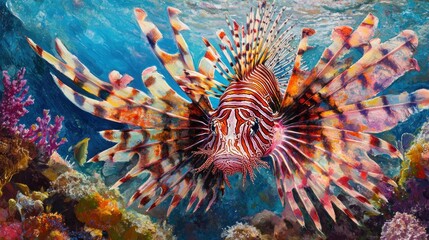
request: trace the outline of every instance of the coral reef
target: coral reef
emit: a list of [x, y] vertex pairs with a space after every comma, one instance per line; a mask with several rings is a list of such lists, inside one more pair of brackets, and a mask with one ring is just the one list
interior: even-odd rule
[[16, 221], [17, 222], [9, 222], [1, 223], [0, 221], [0, 239], [5, 240], [12, 240], [23, 239], [21, 238], [22, 234], [22, 225], [21, 223]]
[[102, 195], [111, 195], [112, 198], [118, 198], [119, 194], [117, 191], [108, 189], [103, 183], [99, 176], [89, 177], [82, 174], [76, 171], [66, 171], [58, 176], [58, 178], [52, 181], [49, 191], [51, 195], [57, 194], [61, 195], [72, 200], [79, 200], [84, 198], [84, 197], [98, 193]]
[[36, 119], [37, 123], [32, 124], [30, 128], [25, 128], [25, 124], [19, 124], [20, 119], [29, 112], [27, 107], [35, 103], [31, 95], [28, 95], [29, 86], [26, 86], [27, 80], [24, 79], [25, 72], [25, 68], [18, 71], [16, 78], [12, 80], [6, 71], [3, 71], [3, 77], [2, 81], [4, 89], [0, 103], [0, 131], [5, 133], [10, 136], [18, 135], [22, 137], [23, 139], [33, 143], [37, 146], [38, 160], [43, 163], [48, 160], [51, 155], [58, 147], [66, 142], [66, 138], [59, 139], [59, 133], [62, 127], [63, 117], [56, 116], [53, 124], [51, 124], [51, 117], [48, 110], [43, 110], [43, 116]]
[[99, 193], [95, 193], [94, 195], [90, 195], [84, 198], [79, 200], [78, 204], [75, 206], [75, 210], [76, 218], [80, 221], [86, 224], [88, 227], [98, 229], [105, 230], [105, 231], [110, 229], [121, 221], [122, 215], [118, 207], [118, 203], [114, 200], [106, 199], [102, 197]]
[[389, 199], [389, 203], [388, 208], [392, 214], [396, 212], [408, 213], [413, 215], [418, 218], [425, 227], [429, 229], [429, 179], [424, 179], [412, 178], [407, 181], [404, 185], [404, 189], [398, 192], [398, 193], [393, 199]]
[[[117, 190], [111, 190], [106, 187], [98, 175], [91, 177], [86, 176], [74, 170], [70, 170], [65, 172], [58, 176], [52, 183], [51, 187], [48, 191], [51, 197], [47, 200], [53, 200], [57, 201], [54, 205], [62, 205], [61, 202], [67, 202], [69, 210], [71, 207], [74, 211], [66, 213], [63, 209], [63, 215], [67, 218], [65, 223], [74, 222], [80, 222], [84, 225], [77, 226], [84, 231], [92, 232], [94, 238], [101, 237], [103, 232], [107, 233], [110, 239], [175, 239], [170, 226], [153, 223], [148, 216], [137, 214], [132, 211], [125, 208], [125, 204], [121, 196]], [[59, 211], [61, 209], [52, 209]]]
[[37, 216], [43, 213], [44, 209], [43, 200], [47, 198], [47, 195], [39, 192], [32, 192], [30, 196], [27, 196], [19, 192], [18, 193], [15, 199], [9, 199], [9, 209], [13, 209], [17, 211], [20, 215], [22, 219], [25, 219], [31, 216]]
[[62, 122], [65, 118], [58, 116], [56, 116], [53, 124], [51, 124], [51, 117], [49, 114], [49, 110], [43, 110], [43, 117], [38, 117], [36, 120], [37, 124], [32, 124], [29, 129], [23, 129], [22, 134], [23, 138], [35, 143], [36, 143], [38, 150], [39, 155], [38, 157], [41, 161], [46, 162], [55, 150], [56, 151], [59, 147], [59, 146], [65, 143], [67, 139], [63, 138], [59, 139], [59, 133], [62, 127]]
[[427, 239], [428, 235], [424, 227], [420, 223], [413, 215], [405, 213], [401, 213], [397, 212], [391, 220], [386, 222], [383, 226], [381, 236], [381, 240], [395, 240], [400, 239], [419, 240], [423, 240]]
[[37, 166], [44, 165], [54, 151], [67, 140], [63, 139], [59, 139], [59, 133], [61, 129], [63, 118], [57, 116], [53, 124], [51, 124], [51, 117], [48, 110], [44, 110], [43, 117], [36, 118], [37, 124], [33, 124], [28, 130], [24, 124], [19, 124], [20, 119], [30, 111], [26, 108], [34, 103], [34, 99], [28, 93], [29, 87], [25, 85], [28, 82], [24, 79], [25, 69], [23, 68], [17, 72], [16, 78], [12, 80], [6, 71], [3, 71], [3, 77], [2, 82], [4, 89], [0, 103], [0, 162], [2, 166], [0, 170], [0, 196], [1, 190], [5, 184], [9, 182], [14, 175], [21, 171], [27, 169], [29, 165], [34, 163]]
[[23, 230], [23, 237], [29, 239], [45, 239], [49, 240], [54, 239], [56, 240], [69, 239], [66, 228], [64, 225], [62, 216], [60, 214], [52, 213], [46, 214], [48, 213], [43, 213], [42, 215], [25, 219], [22, 224]]
[[221, 236], [224, 240], [258, 240], [265, 239], [267, 238], [263, 238], [261, 232], [255, 227], [251, 225], [238, 222], [236, 224], [225, 229]]

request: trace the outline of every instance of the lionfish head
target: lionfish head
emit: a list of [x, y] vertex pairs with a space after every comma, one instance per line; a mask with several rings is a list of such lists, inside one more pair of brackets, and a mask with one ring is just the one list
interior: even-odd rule
[[261, 119], [246, 111], [239, 109], [229, 109], [221, 112], [221, 114], [214, 114], [211, 119], [209, 126], [211, 134], [211, 138], [205, 149], [200, 150], [196, 153], [207, 155], [207, 159], [197, 171], [208, 169], [214, 172], [221, 171], [226, 179], [230, 175], [237, 173], [243, 174], [244, 181], [248, 174], [253, 182], [254, 177], [254, 170], [260, 166], [267, 167], [267, 163], [261, 160], [268, 150], [271, 144], [272, 134], [268, 129], [263, 129], [266, 125]]

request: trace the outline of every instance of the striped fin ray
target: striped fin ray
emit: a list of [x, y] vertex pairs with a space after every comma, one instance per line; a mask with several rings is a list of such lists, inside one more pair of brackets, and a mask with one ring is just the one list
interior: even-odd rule
[[404, 92], [404, 93], [397, 95], [388, 95], [377, 97], [356, 103], [338, 107], [338, 109], [325, 111], [315, 114], [311, 117], [307, 118], [302, 118], [303, 122], [310, 122], [315, 121], [319, 124], [339, 128], [371, 133], [379, 133], [390, 129], [396, 126], [397, 124], [406, 120], [413, 114], [429, 108], [429, 90], [425, 89], [421, 89], [411, 93]]
[[302, 64], [302, 58], [304, 53], [310, 48], [308, 45], [308, 38], [315, 34], [315, 30], [310, 28], [304, 28], [302, 31], [301, 40], [300, 40], [293, 68], [292, 73], [288, 82], [285, 95], [283, 99], [282, 106], [285, 106], [291, 103], [285, 103], [288, 101], [293, 101], [294, 97], [298, 95], [304, 84], [305, 80], [311, 73], [303, 69]]
[[[325, 101], [331, 106], [334, 107], [352, 103], [366, 99], [375, 95], [389, 86], [398, 78], [406, 72], [410, 70], [418, 70], [419, 68], [416, 60], [412, 56], [418, 44], [417, 36], [412, 30], [405, 30], [395, 37], [384, 43], [379, 44], [379, 40], [376, 39], [371, 42], [371, 48], [364, 54], [362, 58], [319, 91], [319, 94], [322, 99], [327, 98]], [[356, 90], [360, 94], [355, 94]]]
[[136, 104], [143, 104], [149, 102], [151, 98], [141, 91], [131, 87], [127, 87], [120, 89], [116, 89], [109, 83], [103, 81], [94, 76], [87, 68], [87, 67], [78, 60], [77, 57], [71, 54], [59, 39], [55, 40], [56, 49], [59, 55], [64, 59], [66, 63], [64, 63], [52, 55], [45, 51], [39, 46], [33, 42], [29, 37], [27, 40], [30, 45], [37, 54], [49, 63], [57, 70], [66, 76], [83, 89], [89, 93], [105, 100], [110, 104], [114, 106], [120, 106]]
[[144, 158], [149, 160], [159, 158], [158, 154], [164, 151], [163, 155], [168, 155], [181, 149], [181, 142], [189, 142], [189, 129], [182, 129], [178, 131], [177, 130], [173, 131], [169, 129], [152, 129], [144, 130], [140, 129], [132, 130], [127, 129], [125, 130], [111, 130], [99, 132], [106, 140], [118, 142], [114, 146], [99, 153], [89, 160], [90, 162], [107, 161], [115, 162], [122, 161], [128, 161], [132, 158], [121, 158], [130, 153], [141, 154], [144, 152], [144, 156], [139, 157], [142, 159]]
[[335, 205], [357, 223], [356, 219], [353, 215], [335, 195], [330, 188], [334, 186], [341, 188], [343, 192], [355, 199], [369, 210], [375, 212], [376, 211], [369, 201], [367, 196], [357, 191], [355, 184], [361, 185], [371, 194], [382, 200], [386, 200], [372, 180], [383, 181], [395, 186], [395, 183], [383, 175], [381, 168], [369, 157], [367, 153], [377, 150], [379, 154], [387, 154], [398, 159], [402, 155], [390, 144], [369, 134], [355, 132], [328, 127], [313, 125], [293, 125], [285, 127], [282, 141], [271, 154], [278, 190], [281, 198], [285, 198], [290, 204], [298, 222], [302, 222], [302, 213], [296, 204], [292, 193], [295, 188], [297, 195], [301, 200], [305, 209], [309, 214], [317, 229], [321, 231], [321, 223], [314, 206], [308, 197], [306, 190], [311, 189], [319, 201], [335, 222], [335, 214], [331, 204]]
[[[175, 42], [180, 52], [173, 54], [169, 54], [160, 48], [157, 43], [163, 38], [162, 34], [155, 24], [147, 20], [147, 14], [143, 9], [137, 8], [134, 11], [138, 24], [145, 35], [155, 54], [170, 74], [178, 83], [182, 89], [191, 99], [194, 103], [198, 104], [201, 109], [207, 112], [213, 110], [207, 96], [199, 94], [193, 91], [193, 88], [182, 85], [189, 82], [180, 80], [185, 77], [184, 70], [195, 70], [194, 68], [193, 61], [186, 43], [183, 37], [180, 33], [180, 31], [188, 29], [188, 27], [178, 19], [179, 10], [171, 7], [168, 9], [172, 28], [175, 35]], [[203, 68], [206, 72], [210, 72], [210, 69]]]
[[[332, 32], [331, 38], [333, 42], [322, 54], [322, 56], [310, 74], [300, 86], [300, 87], [285, 93], [283, 104], [283, 108], [292, 108], [291, 111], [305, 102], [314, 95], [324, 86], [341, 73], [342, 65], [349, 60], [344, 60], [343, 56], [350, 52], [351, 49], [363, 47], [368, 45], [378, 24], [378, 19], [370, 13], [362, 22], [355, 31], [350, 27], [346, 26], [336, 27]], [[298, 101], [299, 105], [294, 105], [292, 104]]]
[[378, 40], [372, 40], [371, 47], [364, 55], [364, 56], [349, 68], [336, 77], [303, 103], [309, 105], [300, 113], [296, 115], [296, 117], [308, 111], [314, 106], [319, 106], [322, 102], [326, 102], [330, 108], [335, 110], [340, 106], [357, 101], [361, 101], [378, 93], [387, 87], [406, 72], [410, 70], [419, 69], [417, 61], [411, 57], [417, 44], [417, 38], [414, 32], [407, 29], [396, 37], [380, 45]]
[[201, 120], [198, 120], [193, 118], [189, 118], [190, 111], [184, 112], [177, 112], [177, 114], [173, 112], [161, 110], [153, 107], [150, 105], [135, 105], [119, 107], [115, 107], [106, 101], [101, 101], [87, 97], [75, 91], [66, 85], [60, 80], [56, 76], [52, 75], [54, 81], [67, 98], [78, 107], [85, 111], [102, 118], [116, 122], [129, 124], [141, 127], [142, 128], [165, 128], [170, 126], [181, 127], [188, 127], [191, 121], [201, 126], [207, 125]]
[[168, 210], [167, 215], [187, 196], [190, 195], [187, 211], [197, 202], [194, 208], [194, 212], [201, 207], [203, 203], [207, 203], [206, 211], [210, 208], [214, 201], [218, 198], [219, 192], [223, 191], [222, 179], [208, 171], [202, 172], [197, 174], [193, 174], [193, 167], [188, 165], [191, 161], [189, 157], [182, 157], [184, 158], [172, 158], [167, 161], [163, 161], [155, 164], [146, 169], [151, 174], [145, 182], [136, 192], [129, 201], [129, 205], [139, 199], [139, 207], [148, 206], [148, 211], [155, 207], [163, 201], [172, 196], [170, 205]]
[[209, 79], [207, 76], [195, 71], [187, 70], [185, 70], [185, 75], [186, 77], [181, 79], [180, 81], [190, 81], [185, 85], [189, 88], [192, 88], [193, 91], [208, 95], [212, 97], [219, 98], [224, 92], [227, 86], [222, 83], [221, 83], [214, 79]]

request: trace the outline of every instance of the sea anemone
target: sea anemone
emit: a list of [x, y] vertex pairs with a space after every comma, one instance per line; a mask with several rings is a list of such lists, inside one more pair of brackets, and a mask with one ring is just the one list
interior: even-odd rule
[[221, 236], [224, 240], [258, 240], [262, 239], [262, 235], [260, 231], [255, 227], [248, 224], [244, 224], [239, 222], [232, 226], [231, 226], [224, 230]]

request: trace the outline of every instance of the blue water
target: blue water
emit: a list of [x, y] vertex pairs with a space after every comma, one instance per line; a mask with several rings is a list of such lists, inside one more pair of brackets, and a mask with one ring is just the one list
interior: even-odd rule
[[[167, 75], [151, 51], [134, 18], [133, 7], [145, 8], [150, 18], [164, 33], [163, 47], [171, 51], [176, 50], [172, 46], [172, 33], [168, 24], [166, 6], [172, 6], [182, 10], [182, 20], [189, 25], [192, 31], [184, 33], [195, 60], [199, 59], [204, 52], [204, 46], [201, 40], [202, 35], [214, 40], [216, 30], [226, 27], [223, 16], [227, 14], [241, 21], [254, 1], [238, 1], [233, 4], [226, 0], [220, 0], [204, 2], [195, 0], [174, 1], [138, 0], [121, 1], [117, 0], [0, 0], [0, 70], [8, 70], [12, 73], [21, 66], [26, 67], [31, 93], [36, 100], [24, 122], [31, 122], [42, 113], [42, 109], [50, 109], [53, 115], [61, 115], [65, 116], [63, 135], [69, 140], [59, 151], [61, 155], [66, 156], [68, 147], [87, 137], [91, 138], [89, 153], [90, 157], [110, 146], [96, 134], [99, 130], [124, 128], [119, 124], [115, 124], [90, 115], [78, 109], [64, 97], [54, 84], [50, 76], [47, 64], [35, 55], [23, 38], [27, 35], [49, 52], [54, 53], [54, 39], [59, 38], [94, 74], [105, 80], [109, 72], [114, 69], [135, 77], [132, 86], [142, 89], [142, 83], [138, 80], [142, 70], [155, 64], [162, 74]], [[335, 1], [283, 1], [276, 1], [279, 6], [284, 5], [296, 24], [295, 33], [304, 26], [316, 29], [318, 33], [310, 39], [310, 44], [316, 48], [309, 52], [307, 62], [311, 65], [330, 42], [329, 38], [332, 27], [342, 25], [357, 26], [370, 11], [381, 20], [375, 36], [386, 40], [398, 34], [403, 29], [413, 29], [419, 37], [419, 45], [415, 57], [420, 63], [421, 71], [408, 73], [387, 89], [384, 93], [399, 93], [403, 91], [412, 91], [422, 88], [429, 88], [429, 10], [428, 1]], [[243, 188], [238, 180], [231, 189], [227, 189], [224, 197], [207, 213], [185, 214], [181, 204], [168, 220], [179, 239], [218, 239], [223, 228], [265, 209], [280, 213], [282, 208], [275, 189], [273, 179], [268, 170], [261, 170], [253, 185], [248, 184]], [[428, 119], [428, 111], [414, 116], [391, 131], [381, 134], [383, 138], [392, 142], [404, 132], [417, 133], [422, 123]], [[383, 166], [390, 176], [398, 172], [398, 161], [391, 164], [385, 162]], [[128, 196], [134, 189], [129, 185], [129, 190], [123, 189]]]

